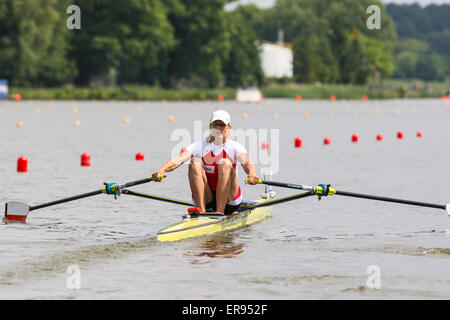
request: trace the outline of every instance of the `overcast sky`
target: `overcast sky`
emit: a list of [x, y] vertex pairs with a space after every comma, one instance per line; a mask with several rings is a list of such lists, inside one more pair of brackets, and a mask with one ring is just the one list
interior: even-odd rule
[[[430, 4], [450, 4], [450, 0], [383, 0], [384, 4], [385, 3], [408, 4], [417, 3], [423, 6], [426, 6]], [[239, 0], [242, 4], [253, 3], [262, 8], [265, 8], [270, 7], [277, 1], [275, 0]], [[237, 6], [238, 1], [235, 2], [230, 5], [226, 6], [226, 8], [232, 9]]]

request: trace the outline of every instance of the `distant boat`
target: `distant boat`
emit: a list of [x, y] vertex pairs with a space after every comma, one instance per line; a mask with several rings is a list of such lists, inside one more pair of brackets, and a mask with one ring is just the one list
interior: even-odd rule
[[263, 96], [258, 88], [254, 87], [251, 87], [247, 88], [239, 88], [236, 95], [236, 101], [239, 102], [260, 102], [263, 100]]

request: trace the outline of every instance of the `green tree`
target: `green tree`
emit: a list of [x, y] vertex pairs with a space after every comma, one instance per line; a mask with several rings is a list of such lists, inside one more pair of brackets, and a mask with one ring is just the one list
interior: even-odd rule
[[69, 63], [66, 58], [67, 50], [67, 28], [65, 28], [65, 6], [68, 1], [48, 0], [37, 0], [33, 1], [21, 0], [0, 0], [0, 77], [9, 79], [12, 85], [21, 86], [43, 83], [55, 85], [61, 83], [70, 73]]
[[[295, 76], [298, 81], [337, 81], [349, 83], [365, 83], [370, 75], [387, 76], [393, 74], [393, 58], [396, 39], [395, 25], [386, 12], [386, 8], [380, 0], [343, 0], [339, 1], [321, 0], [278, 0], [274, 7], [254, 15], [251, 23], [260, 36], [269, 41], [276, 41], [278, 27], [284, 29], [285, 41], [294, 43], [294, 68]], [[369, 6], [374, 4], [380, 6], [381, 29], [369, 30], [365, 24], [369, 16], [366, 11]], [[349, 36], [355, 30], [360, 30], [360, 40], [349, 40]]]
[[256, 34], [239, 9], [226, 14], [227, 20], [227, 24], [226, 29], [228, 33], [231, 46], [229, 55], [223, 63], [223, 71], [225, 78], [225, 85], [231, 87], [237, 87], [243, 85], [261, 85], [264, 77], [261, 65], [260, 54], [258, 45], [261, 41]]
[[416, 74], [416, 76], [420, 79], [428, 81], [437, 80], [438, 78], [438, 62], [435, 56], [434, 56], [430, 54], [424, 54], [420, 55], [417, 61], [415, 70]]
[[66, 82], [72, 82], [77, 75], [77, 71], [75, 61], [69, 59], [70, 45], [70, 39], [73, 32], [66, 27], [66, 20], [68, 16], [65, 14], [67, 7], [71, 4], [70, 0], [57, 1], [58, 20], [53, 27], [52, 38], [51, 43], [46, 52], [39, 61], [38, 68], [38, 78], [35, 82], [34, 85], [51, 86], [58, 86]]
[[396, 56], [396, 60], [395, 65], [396, 65], [395, 76], [401, 78], [414, 78], [415, 76], [416, 63], [418, 58], [418, 55], [412, 52], [408, 51], [402, 51], [401, 53]]
[[200, 80], [196, 83], [211, 87], [215, 87], [223, 80], [222, 63], [228, 56], [230, 49], [230, 44], [226, 30], [226, 21], [224, 8], [225, 0], [178, 0], [178, 2], [174, 3], [169, 15], [169, 19], [175, 30], [176, 45], [170, 53], [169, 58], [169, 63], [163, 85], [169, 87], [176, 86], [179, 80], [184, 79], [189, 85], [189, 80], [195, 79]]
[[167, 56], [175, 44], [174, 31], [168, 19], [168, 10], [161, 0], [131, 0], [126, 2], [118, 0], [78, 0], [74, 2], [81, 8], [82, 16], [81, 30], [75, 30], [72, 39], [73, 50], [72, 55], [77, 64], [79, 72], [77, 82], [81, 84], [89, 84], [97, 79], [106, 79], [112, 70], [116, 71], [119, 82], [135, 82], [140, 81], [152, 84], [162, 77], [169, 62]]
[[[335, 1], [330, 4], [328, 9], [316, 8], [323, 11], [323, 15], [329, 23], [331, 43], [333, 52], [339, 63], [341, 75], [341, 81], [345, 83], [354, 83], [365, 84], [370, 76], [375, 77], [378, 79], [382, 76], [389, 76], [393, 73], [394, 67], [393, 61], [396, 38], [395, 27], [393, 22], [386, 13], [386, 9], [381, 1], [361, 0], [362, 1], [348, 0]], [[371, 30], [367, 28], [366, 23], [369, 16], [366, 11], [369, 6], [374, 4], [381, 8], [381, 29], [377, 29]], [[320, 0], [323, 6], [328, 2], [325, 0]]]
[[408, 39], [403, 39], [398, 42], [395, 47], [395, 51], [397, 54], [402, 52], [404, 51], [408, 51], [419, 55], [428, 51], [429, 51], [430, 47], [428, 43], [417, 39], [411, 38], [406, 38]]
[[[400, 40], [396, 47], [396, 71], [395, 76], [405, 76], [404, 68], [410, 64], [412, 55], [421, 56], [419, 64], [413, 68], [418, 69], [421, 77], [429, 78], [432, 77], [432, 72], [426, 70], [426, 61], [433, 64], [428, 68], [433, 71], [437, 65], [436, 79], [443, 79], [446, 75], [450, 75], [450, 68], [448, 68], [450, 57], [450, 19], [447, 18], [450, 14], [450, 5], [430, 5], [426, 7], [422, 7], [418, 5], [402, 5], [388, 4], [387, 9], [389, 14], [396, 23], [398, 35]], [[418, 76], [414, 70], [414, 78]], [[428, 57], [424, 56], [431, 55]]]
[[322, 37], [312, 34], [311, 36], [309, 32], [304, 32], [295, 39], [293, 44], [294, 60], [294, 73], [296, 81], [308, 83], [318, 81], [325, 83], [331, 83], [336, 82], [339, 78], [339, 70], [337, 62], [332, 54], [330, 45], [328, 40], [326, 37]]
[[340, 70], [341, 72], [341, 80], [343, 83], [360, 84], [365, 84], [369, 75], [369, 70], [367, 58], [364, 49], [362, 41], [359, 38], [357, 29], [355, 29], [351, 37], [351, 39], [347, 40], [347, 45], [343, 55], [342, 65]]
[[394, 54], [386, 54], [386, 52], [389, 52], [388, 45], [382, 40], [361, 35], [361, 40], [363, 43], [365, 54], [365, 62], [367, 63], [370, 75], [378, 77], [389, 77], [393, 74], [395, 69], [394, 58]]

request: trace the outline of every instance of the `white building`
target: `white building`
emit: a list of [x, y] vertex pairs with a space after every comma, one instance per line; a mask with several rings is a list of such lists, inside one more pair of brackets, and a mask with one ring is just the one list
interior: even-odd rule
[[293, 53], [291, 48], [288, 44], [278, 43], [264, 43], [261, 47], [261, 51], [260, 55], [262, 66], [263, 71], [266, 77], [282, 78], [285, 77], [293, 77]]

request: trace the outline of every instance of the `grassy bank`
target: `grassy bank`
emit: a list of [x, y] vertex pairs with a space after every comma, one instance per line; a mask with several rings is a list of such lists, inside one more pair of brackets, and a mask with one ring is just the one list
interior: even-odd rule
[[[382, 86], [361, 86], [330, 84], [324, 85], [310, 84], [306, 85], [290, 83], [280, 84], [271, 84], [260, 88], [265, 98], [290, 98], [294, 99], [297, 95], [301, 95], [303, 99], [328, 99], [333, 95], [338, 99], [361, 99], [366, 96], [370, 99], [424, 98], [438, 98], [447, 93], [450, 87], [450, 79], [445, 82], [438, 82], [426, 83], [418, 81], [385, 80]], [[10, 88], [9, 94], [11, 100], [18, 92], [22, 99], [43, 100], [217, 100], [219, 95], [223, 96], [226, 101], [235, 99], [237, 90], [233, 88], [221, 88], [211, 89], [197, 88], [175, 89], [163, 89], [158, 87], [136, 86], [93, 88], [86, 88], [67, 86], [58, 88]]]
[[9, 93], [10, 99], [14, 99], [15, 94], [19, 93], [22, 99], [43, 100], [209, 100], [216, 100], [219, 94], [227, 98], [235, 97], [236, 93], [235, 89], [228, 88], [206, 89], [199, 88], [179, 89], [163, 89], [155, 87], [141, 86], [127, 86], [125, 87], [86, 88], [76, 87], [46, 88], [10, 88]]
[[364, 95], [371, 99], [390, 99], [413, 98], [439, 98], [447, 93], [450, 88], [450, 79], [444, 82], [426, 82], [418, 80], [401, 80], [389, 79], [384, 81], [381, 85], [376, 86], [372, 85], [362, 86], [334, 84], [328, 84], [324, 85], [316, 84], [310, 84], [306, 85], [289, 83], [285, 84], [274, 84], [262, 88], [261, 91], [265, 97], [294, 98], [298, 95], [301, 95], [303, 99], [328, 99], [333, 95], [338, 99], [361, 99]]

